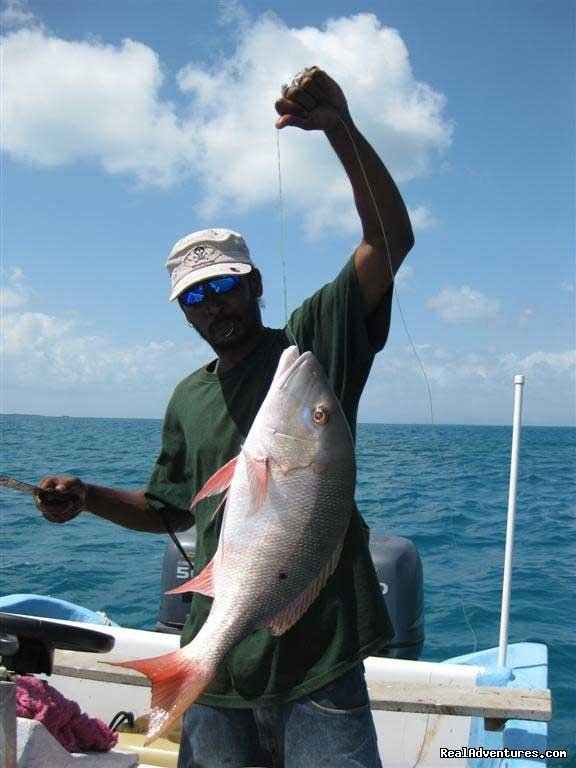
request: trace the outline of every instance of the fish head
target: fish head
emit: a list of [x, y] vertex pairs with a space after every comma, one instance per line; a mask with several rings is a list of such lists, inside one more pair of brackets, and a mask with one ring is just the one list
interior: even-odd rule
[[270, 458], [285, 471], [298, 467], [312, 466], [315, 472], [321, 472], [330, 466], [354, 466], [354, 446], [349, 426], [340, 404], [331, 387], [322, 366], [311, 352], [299, 353], [297, 347], [293, 346], [285, 350], [281, 357], [272, 383], [254, 424], [255, 435], [266, 454]]

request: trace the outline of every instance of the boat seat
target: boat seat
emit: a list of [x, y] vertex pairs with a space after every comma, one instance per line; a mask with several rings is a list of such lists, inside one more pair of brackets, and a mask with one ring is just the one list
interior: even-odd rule
[[[3, 768], [24, 768], [28, 766], [57, 766], [67, 768], [78, 763], [70, 763], [71, 754], [61, 746], [39, 721], [16, 717], [16, 691], [15, 674], [52, 673], [54, 653], [55, 648], [94, 653], [106, 653], [114, 647], [115, 638], [108, 634], [47, 619], [4, 613], [0, 613], [0, 649], [2, 665], [0, 669], [0, 762]], [[87, 768], [129, 768], [137, 763], [133, 754], [91, 753], [82, 753], [83, 765]], [[91, 759], [92, 754], [98, 762]]]
[[[373, 680], [368, 684], [372, 709], [399, 712], [476, 717], [484, 718], [485, 728], [490, 731], [501, 730], [508, 719], [550, 721], [553, 715], [550, 689], [537, 689], [431, 683], [386, 682]], [[104, 669], [89, 665], [89, 659], [76, 654], [71, 659], [60, 653], [54, 671], [61, 675], [89, 680], [145, 687], [150, 687], [149, 679], [130, 669]]]
[[455, 685], [376, 682], [370, 685], [371, 709], [404, 712], [443, 715], [476, 716], [484, 718], [485, 729], [491, 731], [501, 730], [508, 719], [547, 721], [552, 720], [552, 706], [550, 689], [507, 688], [487, 686], [471, 686]]

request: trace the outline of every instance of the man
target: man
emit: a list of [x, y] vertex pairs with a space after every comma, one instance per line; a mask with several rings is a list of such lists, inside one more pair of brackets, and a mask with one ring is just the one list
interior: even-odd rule
[[[68, 504], [37, 504], [46, 518], [60, 524], [84, 510], [131, 529], [164, 533], [167, 525], [183, 532], [195, 521], [197, 529], [196, 572], [209, 562], [217, 546], [220, 519], [213, 516], [214, 500], [203, 500], [189, 513], [190, 500], [217, 469], [237, 454], [264, 397], [283, 349], [296, 341], [301, 351], [310, 348], [322, 363], [354, 433], [358, 402], [376, 352], [384, 346], [388, 334], [394, 274], [414, 242], [404, 202], [384, 165], [353, 123], [342, 90], [327, 74], [313, 66], [295, 78], [276, 103], [277, 126], [324, 131], [350, 181], [362, 227], [362, 240], [336, 279], [317, 292], [292, 314], [285, 329], [264, 328], [258, 306], [263, 284], [241, 235], [220, 228], [194, 233], [176, 243], [166, 263], [172, 280], [171, 300], [177, 300], [186, 318], [217, 354], [217, 359], [180, 382], [171, 399], [164, 422], [162, 449], [146, 490], [129, 492], [86, 484], [76, 478], [44, 477], [39, 486], [76, 494], [78, 500]], [[278, 639], [262, 629], [242, 641], [227, 659], [216, 680], [186, 714], [179, 768], [264, 765], [303, 768], [322, 766], [377, 768], [380, 764], [361, 661], [382, 646], [392, 634], [368, 548], [363, 521], [355, 509], [336, 572], [298, 623]], [[195, 594], [181, 641], [187, 643], [196, 635], [210, 611], [211, 599]]]

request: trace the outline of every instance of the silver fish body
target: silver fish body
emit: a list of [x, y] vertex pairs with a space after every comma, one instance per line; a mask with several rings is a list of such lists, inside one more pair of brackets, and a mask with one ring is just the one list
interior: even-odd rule
[[255, 419], [239, 456], [211, 478], [192, 504], [229, 486], [217, 552], [209, 565], [191, 581], [174, 591], [199, 591], [214, 597], [209, 617], [193, 641], [178, 652], [157, 659], [122, 663], [145, 672], [153, 680], [153, 707], [148, 735], [152, 741], [204, 691], [228, 652], [246, 636], [263, 626], [280, 636], [298, 620], [316, 598], [337, 565], [353, 506], [355, 467], [353, 442], [347, 421], [318, 361], [309, 351], [300, 356], [296, 347], [290, 347], [282, 354], [271, 387]]
[[[237, 462], [227, 501], [218, 549], [214, 559], [214, 601], [204, 633], [214, 633], [212, 645], [224, 655], [244, 636], [259, 627], [270, 626], [275, 634], [281, 634], [299, 618], [326, 581], [325, 570], [334, 570], [348, 524], [353, 504], [355, 473], [353, 442], [345, 417], [318, 361], [308, 352], [299, 357], [296, 348], [292, 346], [282, 357], [269, 392], [258, 413]], [[265, 499], [260, 505], [253, 467], [256, 462], [267, 467]], [[327, 417], [325, 423], [317, 424], [313, 417], [314, 409]]]

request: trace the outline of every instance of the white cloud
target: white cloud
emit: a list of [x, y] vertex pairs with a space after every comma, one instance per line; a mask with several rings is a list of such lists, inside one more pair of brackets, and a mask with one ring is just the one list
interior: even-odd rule
[[[383, 26], [372, 13], [329, 20], [323, 27], [291, 28], [275, 15], [267, 14], [250, 23], [239, 2], [221, 4], [222, 16], [236, 22], [236, 49], [211, 69], [197, 63], [188, 64], [175, 76], [183, 97], [174, 104], [163, 96], [164, 73], [157, 54], [147, 45], [127, 39], [118, 47], [92, 41], [66, 41], [37, 28], [21, 29], [6, 35], [2, 42], [4, 67], [3, 103], [5, 118], [3, 147], [13, 158], [40, 166], [54, 166], [82, 160], [97, 161], [107, 172], [130, 174], [143, 183], [165, 185], [193, 175], [201, 193], [202, 213], [210, 216], [232, 204], [241, 211], [277, 200], [276, 137], [274, 104], [281, 86], [305, 65], [315, 63], [334, 75], [348, 95], [351, 111], [361, 129], [375, 145], [397, 180], [406, 181], [429, 171], [433, 157], [450, 146], [452, 128], [444, 115], [445, 97], [413, 76], [407, 48], [397, 30]], [[350, 188], [324, 137], [286, 128], [280, 138], [286, 212], [300, 215], [311, 235], [335, 226], [346, 231], [359, 228], [350, 205]], [[434, 219], [423, 205], [414, 209], [416, 227], [432, 226]]]
[[377, 357], [360, 406], [359, 417], [360, 421], [379, 421], [401, 423], [430, 423], [431, 419], [428, 386], [432, 396], [432, 409], [435, 423], [511, 424], [512, 419], [514, 375], [525, 374], [524, 423], [546, 425], [576, 425], [576, 353], [572, 350], [557, 352], [536, 351], [525, 355], [512, 353], [502, 354], [485, 350], [469, 352], [424, 346], [420, 346], [417, 353], [428, 378], [426, 383], [419, 363], [411, 349], [387, 349]]
[[245, 26], [249, 25], [249, 14], [239, 0], [218, 0], [219, 20], [220, 24], [235, 24], [241, 26]]
[[400, 268], [395, 277], [395, 284], [399, 286], [405, 285], [413, 280], [415, 274], [414, 269], [411, 265], [403, 264]]
[[[104, 392], [104, 415], [126, 415], [138, 394], [147, 395], [160, 405], [154, 414], [144, 396], [138, 401], [142, 410], [131, 415], [159, 415], [177, 381], [213, 356], [207, 345], [195, 336], [183, 348], [170, 341], [154, 341], [126, 346], [109, 337], [83, 334], [80, 320], [65, 319], [41, 312], [22, 311], [23, 306], [34, 293], [26, 281], [21, 269], [15, 267], [9, 275], [10, 288], [5, 288], [9, 300], [3, 307], [1, 330], [2, 365], [3, 371], [2, 393], [5, 410], [11, 410], [13, 402], [22, 403], [17, 409], [31, 412], [30, 402], [48, 401], [50, 395], [67, 395], [71, 398], [69, 405], [82, 414], [93, 412], [92, 403], [95, 391], [101, 399]], [[59, 409], [67, 409], [65, 396]]]
[[499, 358], [501, 364], [509, 370], [516, 369], [527, 374], [536, 373], [542, 370], [548, 370], [562, 374], [566, 373], [574, 379], [576, 368], [576, 352], [572, 350], [557, 353], [538, 351], [522, 357], [512, 353], [504, 355]]
[[131, 173], [143, 182], [162, 185], [173, 181], [180, 167], [185, 164], [188, 168], [194, 157], [192, 138], [178, 122], [171, 105], [160, 100], [159, 92], [163, 79], [159, 59], [149, 47], [127, 39], [117, 48], [94, 42], [71, 42], [48, 35], [38, 29], [22, 29], [5, 37], [1, 43], [4, 64], [3, 105], [4, 116], [3, 149], [16, 159], [40, 166], [54, 166], [94, 158], [110, 173]]
[[422, 205], [409, 209], [409, 213], [412, 225], [415, 230], [423, 230], [433, 228], [438, 225], [438, 221], [432, 214], [430, 210], [427, 206]]
[[62, 321], [52, 316], [41, 313], [31, 312], [6, 314], [3, 319], [3, 351], [5, 355], [17, 355], [37, 350], [41, 353], [49, 345], [56, 340], [63, 337], [71, 327], [71, 323], [67, 321]]
[[7, 0], [1, 15], [3, 28], [8, 29], [36, 23], [36, 17], [28, 9], [28, 5], [26, 0]]
[[530, 307], [528, 307], [523, 310], [519, 313], [517, 320], [517, 325], [522, 328], [528, 326], [534, 318], [535, 314], [534, 310]]
[[[51, 415], [161, 416], [175, 384], [185, 375], [213, 357], [212, 351], [191, 332], [190, 340], [183, 345], [165, 339], [127, 345], [115, 339], [83, 332], [81, 320], [57, 317], [38, 311], [24, 311], [21, 305], [4, 310], [2, 320], [2, 396], [4, 411], [41, 412]], [[420, 343], [416, 351], [425, 370], [432, 395], [432, 406], [436, 423], [510, 423], [514, 376], [520, 372], [526, 376], [526, 424], [573, 424], [575, 420], [576, 352], [535, 350], [527, 354], [450, 350]], [[376, 359], [360, 408], [360, 421], [407, 422], [430, 423], [427, 389], [419, 363], [412, 350], [388, 347]], [[34, 295], [20, 269], [12, 269], [11, 276], [28, 296]]]
[[4, 310], [10, 310], [22, 306], [27, 303], [31, 295], [30, 288], [26, 285], [23, 270], [20, 268], [11, 268], [3, 280], [3, 284], [0, 287], [0, 307]]
[[[332, 230], [342, 235], [351, 235], [358, 234], [359, 228], [359, 220], [347, 180], [341, 175], [334, 179], [330, 187], [318, 193], [318, 197], [305, 213], [307, 234], [312, 239], [320, 238], [326, 231]], [[428, 207], [422, 205], [408, 210], [411, 223], [414, 230], [418, 232], [438, 226], [438, 221], [432, 214]], [[338, 215], [333, 214], [337, 209]]]
[[500, 300], [490, 298], [468, 286], [462, 286], [458, 288], [445, 288], [436, 296], [427, 301], [426, 306], [435, 313], [443, 320], [450, 323], [459, 323], [477, 320], [495, 319], [499, 316]]
[[576, 292], [575, 291], [575, 286], [574, 282], [564, 281], [560, 283], [560, 289], [565, 292], [572, 293]]
[[[323, 28], [290, 28], [275, 16], [267, 15], [242, 31], [235, 54], [212, 71], [191, 64], [179, 73], [179, 86], [192, 97], [195, 111], [206, 117], [197, 124], [197, 135], [203, 148], [201, 165], [207, 188], [206, 211], [218, 210], [226, 200], [240, 201], [245, 208], [276, 197], [277, 191], [273, 101], [279, 96], [279, 83], [290, 81], [294, 73], [312, 62], [333, 74], [347, 94], [352, 113], [365, 134], [374, 141], [393, 174], [401, 182], [428, 171], [431, 155], [449, 146], [452, 129], [443, 117], [444, 97], [413, 77], [405, 45], [397, 31], [382, 26], [374, 15], [362, 14], [354, 17], [329, 20]], [[281, 134], [280, 146], [285, 194], [289, 209], [305, 212], [308, 228], [313, 234], [336, 222], [350, 223], [350, 189], [324, 137], [286, 129]]]
[[185, 349], [176, 351], [176, 343], [169, 341], [153, 341], [132, 346], [121, 346], [114, 340], [106, 337], [84, 335], [75, 322], [41, 313], [17, 312], [4, 315], [2, 327], [3, 362], [5, 374], [4, 382], [5, 388], [30, 387], [58, 390], [74, 390], [75, 396], [81, 396], [82, 388], [104, 387], [109, 394], [113, 391], [121, 391], [124, 397], [132, 390], [150, 391], [159, 387], [167, 391], [179, 378], [200, 365], [211, 357], [205, 345], [195, 340]]

